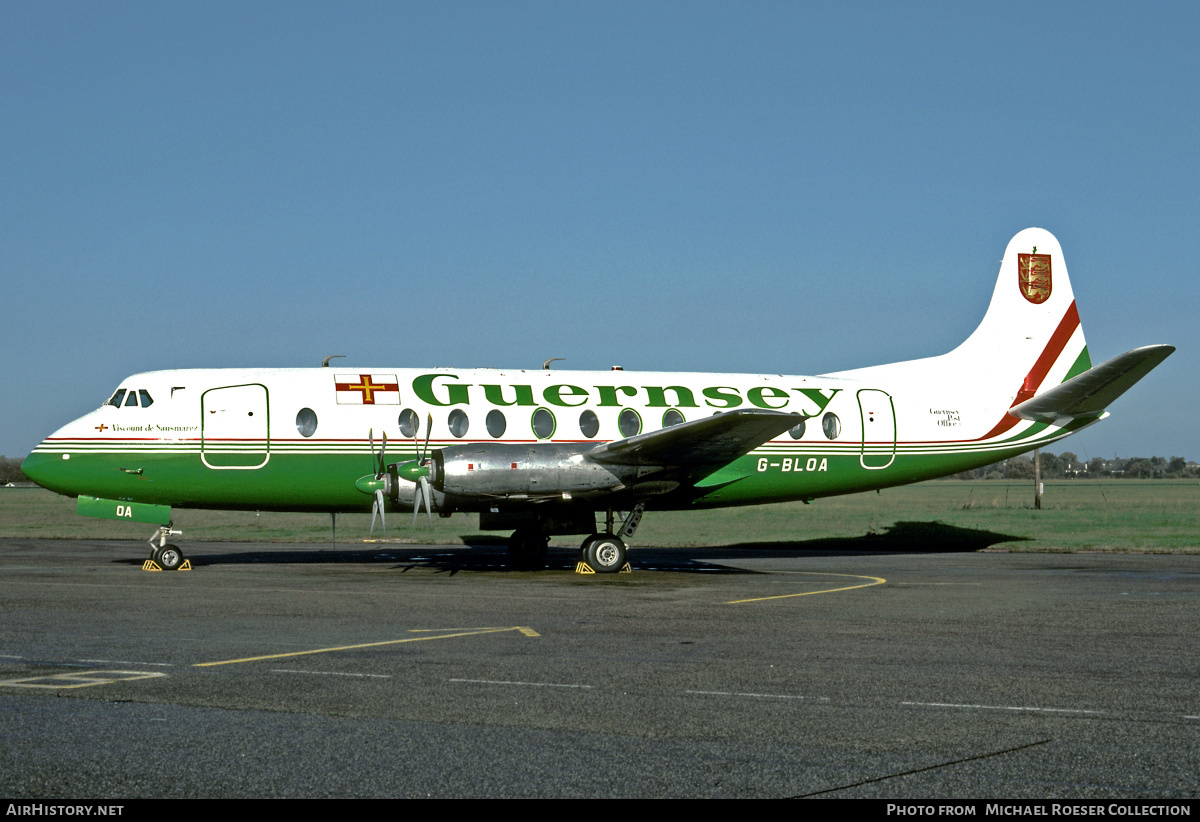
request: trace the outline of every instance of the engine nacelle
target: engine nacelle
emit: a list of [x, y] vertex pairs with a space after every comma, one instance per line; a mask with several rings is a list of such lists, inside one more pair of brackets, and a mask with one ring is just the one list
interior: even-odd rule
[[432, 452], [433, 468], [432, 483], [435, 489], [448, 495], [471, 497], [479, 496], [519, 498], [618, 490], [625, 485], [625, 479], [616, 473], [621, 467], [605, 467], [586, 458], [579, 445], [543, 443], [517, 444], [485, 444], [452, 446]]

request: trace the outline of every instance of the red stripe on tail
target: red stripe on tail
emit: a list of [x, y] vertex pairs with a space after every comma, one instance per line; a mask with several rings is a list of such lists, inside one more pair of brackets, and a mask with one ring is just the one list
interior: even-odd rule
[[[1049, 341], [1046, 347], [1027, 375], [1016, 393], [1010, 408], [1019, 404], [1033, 397], [1046, 377], [1050, 369], [1059, 358], [1080, 322], [1075, 301], [1073, 301]], [[1018, 422], [1018, 418], [1005, 414], [995, 426], [983, 439], [988, 439], [1005, 432]]]

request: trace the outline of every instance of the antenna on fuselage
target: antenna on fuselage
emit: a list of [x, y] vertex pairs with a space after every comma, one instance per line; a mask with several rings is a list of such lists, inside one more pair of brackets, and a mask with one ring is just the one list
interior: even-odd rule
[[555, 361], [562, 361], [566, 358], [556, 358], [550, 358], [544, 361], [543, 366], [543, 370], [550, 370], [550, 364]]
[[347, 355], [331, 355], [324, 358], [322, 363], [322, 367], [329, 367], [330, 361], [335, 358], [345, 358]]

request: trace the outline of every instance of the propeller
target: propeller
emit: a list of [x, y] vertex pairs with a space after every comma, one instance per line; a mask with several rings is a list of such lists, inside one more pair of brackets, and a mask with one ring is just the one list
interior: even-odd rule
[[380, 522], [382, 533], [386, 533], [385, 505], [387, 493], [390, 489], [390, 478], [386, 466], [386, 448], [387, 442], [386, 431], [382, 435], [382, 446], [376, 456], [373, 429], [369, 429], [369, 437], [372, 459], [372, 473], [359, 478], [356, 482], [356, 486], [361, 492], [373, 495], [371, 530], [373, 535], [377, 516]]
[[429, 525], [432, 526], [432, 490], [430, 480], [432, 469], [427, 457], [428, 447], [432, 425], [432, 414], [427, 417], [425, 442], [423, 447], [417, 449], [417, 433], [414, 432], [414, 448], [418, 453], [418, 459], [397, 466], [398, 475], [417, 484], [414, 493], [413, 524], [416, 524], [422, 504], [425, 508]]

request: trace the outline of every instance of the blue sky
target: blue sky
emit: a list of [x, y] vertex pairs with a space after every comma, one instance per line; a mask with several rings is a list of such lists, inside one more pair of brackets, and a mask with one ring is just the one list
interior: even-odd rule
[[0, 316], [5, 332], [0, 354], [0, 453], [21, 457], [54, 428], [99, 405], [128, 373], [162, 368], [318, 365], [326, 354], [348, 354], [345, 365], [535, 367], [554, 355], [568, 368], [817, 373], [943, 353], [964, 339], [982, 317], [1007, 240], [1027, 225], [1049, 228], [1061, 241], [1094, 362], [1146, 343], [1172, 343], [1180, 350], [1112, 408], [1112, 418], [1060, 445], [1083, 456], [1153, 455], [1200, 458], [1200, 436], [1188, 410], [1200, 404], [1197, 262], [1200, 213], [1199, 5], [1194, 3], [444, 2], [7, 2], [0, 4]]

